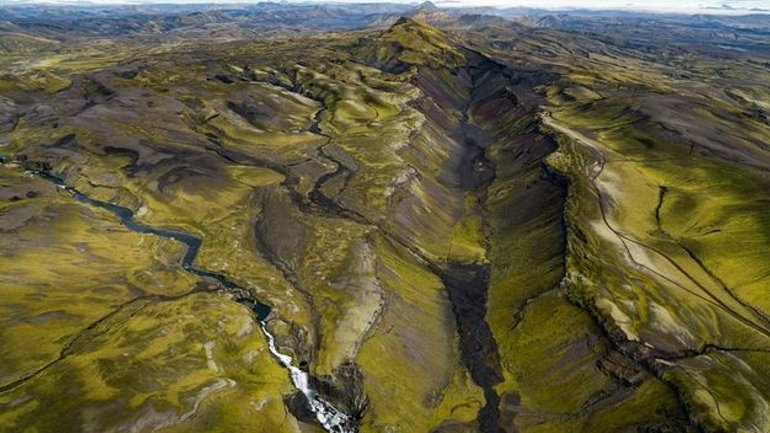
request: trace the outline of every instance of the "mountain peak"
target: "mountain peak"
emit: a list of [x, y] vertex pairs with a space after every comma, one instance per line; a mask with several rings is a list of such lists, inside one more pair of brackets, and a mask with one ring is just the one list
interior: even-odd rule
[[405, 16], [401, 16], [391, 27], [392, 28], [402, 26], [409, 25], [415, 21]]
[[439, 9], [435, 4], [430, 1], [425, 1], [419, 5], [417, 9], [423, 11], [436, 11]]
[[438, 30], [425, 23], [413, 18], [402, 16], [394, 23], [386, 33], [392, 32], [400, 28], [413, 31], [418, 31], [437, 32]]
[[415, 19], [407, 17], [401, 17], [387, 30], [382, 33], [378, 38], [372, 41], [370, 56], [375, 64], [382, 65], [391, 70], [402, 70], [409, 65], [445, 65], [459, 63], [462, 57], [459, 53], [450, 37], [443, 32], [429, 25]]

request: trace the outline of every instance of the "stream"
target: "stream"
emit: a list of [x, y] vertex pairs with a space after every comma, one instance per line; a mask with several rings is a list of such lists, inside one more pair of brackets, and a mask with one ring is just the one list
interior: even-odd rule
[[[217, 280], [227, 292], [234, 295], [236, 302], [246, 306], [252, 311], [267, 339], [269, 350], [282, 366], [288, 370], [294, 387], [303, 394], [307, 401], [310, 410], [314, 413], [319, 424], [329, 433], [355, 433], [357, 430], [354, 419], [327, 401], [311, 386], [309, 373], [293, 365], [293, 359], [288, 355], [282, 353], [278, 350], [275, 337], [267, 330], [267, 318], [271, 310], [269, 306], [253, 298], [248, 291], [229, 280], [226, 276], [195, 267], [194, 262], [202, 243], [201, 239], [189, 233], [173, 230], [157, 228], [137, 222], [134, 218], [134, 212], [128, 208], [88, 197], [77, 190], [65, 184], [64, 180], [46, 171], [27, 171], [31, 174], [53, 183], [57, 188], [64, 190], [79, 202], [108, 211], [119, 218], [121, 223], [130, 230], [171, 239], [185, 244], [187, 248], [181, 266], [187, 271], [200, 277]], [[0, 165], [6, 161], [0, 155]]]

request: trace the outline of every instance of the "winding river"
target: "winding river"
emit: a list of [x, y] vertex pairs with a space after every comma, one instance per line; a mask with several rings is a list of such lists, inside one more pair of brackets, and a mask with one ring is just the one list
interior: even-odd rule
[[[269, 306], [253, 298], [248, 291], [229, 280], [226, 276], [195, 267], [194, 262], [202, 243], [201, 239], [189, 233], [153, 227], [136, 221], [132, 210], [115, 204], [91, 198], [66, 184], [63, 180], [47, 171], [28, 171], [30, 173], [48, 181], [70, 194], [73, 198], [82, 203], [106, 210], [118, 217], [123, 225], [133, 231], [172, 239], [186, 245], [186, 251], [181, 263], [185, 270], [198, 276], [217, 280], [227, 292], [234, 295], [236, 301], [246, 306], [252, 311], [267, 339], [269, 349], [272, 354], [289, 373], [294, 387], [304, 395], [309, 407], [325, 430], [331, 433], [355, 433], [357, 429], [351, 416], [340, 410], [326, 400], [311, 386], [309, 373], [295, 366], [291, 357], [278, 351], [275, 337], [267, 329], [267, 318], [271, 310]], [[4, 163], [4, 158], [0, 157], [0, 164]]]

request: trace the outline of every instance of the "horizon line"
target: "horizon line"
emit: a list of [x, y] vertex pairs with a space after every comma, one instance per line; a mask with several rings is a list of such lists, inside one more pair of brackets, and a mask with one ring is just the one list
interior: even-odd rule
[[[703, 6], [704, 1], [698, 1], [697, 5], [669, 6], [671, 2], [661, 2], [653, 0], [656, 5], [637, 4], [629, 2], [622, 4], [583, 6], [574, 5], [572, 1], [559, 0], [548, 2], [528, 0], [520, 1], [490, 0], [469, 4], [468, 0], [442, 0], [431, 2], [426, 2], [399, 0], [228, 0], [222, 1], [212, 0], [41, 0], [5, 0], [0, 5], [0, 9], [10, 6], [33, 5], [40, 5], [70, 7], [116, 7], [165, 5], [174, 6], [244, 6], [268, 3], [274, 4], [303, 5], [389, 5], [419, 6], [425, 3], [432, 3], [442, 9], [494, 9], [502, 11], [515, 9], [554, 12], [613, 12], [682, 15], [761, 15], [770, 14], [770, 1], [751, 1], [751, 3], [764, 3], [759, 7], [731, 7], [726, 1], [712, 1], [716, 6]], [[649, 0], [641, 0], [642, 3], [649, 3]], [[618, 2], [598, 2], [602, 3], [620, 3]], [[745, 4], [744, 0], [737, 1]]]

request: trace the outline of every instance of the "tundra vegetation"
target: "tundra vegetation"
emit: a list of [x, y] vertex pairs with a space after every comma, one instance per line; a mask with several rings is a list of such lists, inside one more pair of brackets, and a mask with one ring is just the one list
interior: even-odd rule
[[[313, 392], [351, 418], [343, 432], [529, 433], [570, 432], [770, 432], [770, 48], [767, 23], [755, 17], [661, 17], [655, 22], [636, 15], [553, 15], [389, 5], [337, 7], [265, 4], [227, 10], [191, 6], [174, 11], [51, 7], [49, 16], [20, 5], [0, 10], [0, 270], [0, 432], [324, 432], [324, 427], [268, 343], [308, 374]], [[182, 239], [134, 230], [111, 209], [93, 203], [111, 204], [131, 212], [134, 223], [201, 239], [192, 268], [185, 260], [192, 254]], [[269, 307], [267, 318], [258, 318], [243, 300]]]

